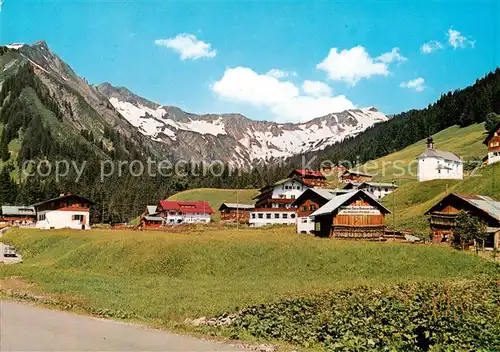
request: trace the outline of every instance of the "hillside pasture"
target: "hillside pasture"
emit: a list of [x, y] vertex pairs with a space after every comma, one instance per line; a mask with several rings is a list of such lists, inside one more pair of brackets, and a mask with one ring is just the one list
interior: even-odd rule
[[498, 269], [492, 264], [472, 255], [441, 246], [340, 241], [295, 234], [295, 228], [268, 228], [262, 229], [195, 230], [184, 233], [95, 230], [85, 232], [64, 230], [47, 231], [20, 229], [9, 230], [2, 241], [15, 245], [23, 256], [24, 263], [13, 266], [0, 266], [0, 278], [18, 277], [32, 284], [31, 292], [52, 295], [65, 302], [71, 302], [87, 311], [125, 312], [137, 320], [169, 325], [189, 317], [211, 316], [234, 311], [246, 306], [277, 301], [284, 298], [301, 296], [329, 290], [351, 288], [361, 285], [381, 286], [404, 282], [431, 282], [490, 276]]

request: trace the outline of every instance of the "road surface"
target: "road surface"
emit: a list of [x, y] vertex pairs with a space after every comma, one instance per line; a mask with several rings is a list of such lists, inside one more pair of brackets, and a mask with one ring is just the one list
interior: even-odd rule
[[232, 346], [214, 342], [206, 341], [156, 330], [152, 330], [135, 325], [77, 315], [67, 312], [58, 311], [2, 300], [0, 304], [0, 351], [246, 351], [241, 347]]

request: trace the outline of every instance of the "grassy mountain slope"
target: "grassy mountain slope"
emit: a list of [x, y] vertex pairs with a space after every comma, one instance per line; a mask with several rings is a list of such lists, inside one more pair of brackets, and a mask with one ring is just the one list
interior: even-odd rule
[[195, 189], [187, 190], [173, 195], [168, 199], [182, 201], [193, 201], [204, 200], [209, 202], [210, 206], [214, 209], [215, 213], [213, 217], [214, 221], [220, 221], [220, 214], [217, 210], [223, 202], [230, 202], [234, 203], [237, 202], [245, 204], [254, 204], [254, 200], [252, 198], [258, 194], [257, 189], [227, 189], [205, 188], [199, 188]]

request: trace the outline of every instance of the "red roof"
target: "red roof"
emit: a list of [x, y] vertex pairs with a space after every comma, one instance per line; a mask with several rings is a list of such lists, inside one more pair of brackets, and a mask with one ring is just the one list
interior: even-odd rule
[[161, 210], [170, 211], [175, 211], [185, 213], [204, 213], [213, 214], [214, 212], [208, 202], [204, 201], [181, 201], [165, 200], [161, 200], [160, 203]]
[[296, 169], [291, 173], [297, 173], [301, 176], [303, 177], [310, 176], [314, 177], [325, 178], [325, 176], [319, 171], [315, 171], [307, 169]]

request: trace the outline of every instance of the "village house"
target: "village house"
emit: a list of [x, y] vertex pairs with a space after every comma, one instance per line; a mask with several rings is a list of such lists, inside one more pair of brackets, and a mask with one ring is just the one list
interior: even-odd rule
[[385, 233], [385, 216], [391, 212], [381, 204], [373, 195], [362, 190], [356, 190], [333, 198], [317, 210], [310, 215], [314, 220], [314, 232], [316, 236], [324, 237], [350, 239], [378, 239], [383, 237]]
[[219, 208], [220, 216], [222, 222], [235, 222], [248, 223], [250, 218], [250, 211], [254, 209], [254, 206], [249, 204], [233, 203], [222, 203]]
[[484, 247], [499, 248], [500, 234], [500, 201], [497, 201], [487, 196], [451, 193], [437, 203], [425, 213], [429, 218], [429, 223], [431, 231], [431, 238], [434, 243], [448, 243], [459, 240], [453, 238], [455, 221], [460, 211], [464, 211], [473, 216], [477, 217], [488, 225], [487, 230], [489, 235]]
[[373, 177], [373, 175], [372, 175], [358, 171], [351, 170], [347, 170], [342, 173], [340, 177], [340, 181], [344, 183], [355, 182], [359, 183], [372, 181]]
[[249, 221], [250, 227], [255, 227], [276, 224], [294, 225], [296, 222], [296, 209], [292, 208], [292, 204], [303, 192], [309, 188], [301, 179], [293, 178], [289, 178], [279, 181], [272, 185], [264, 187], [258, 191], [261, 193], [255, 197], [256, 201], [254, 209], [249, 212], [250, 217]]
[[325, 164], [321, 166], [321, 173], [324, 175], [334, 175], [338, 180], [341, 176], [347, 169], [345, 166], [341, 165], [337, 165], [326, 163]]
[[307, 185], [311, 187], [323, 187], [326, 183], [326, 177], [319, 171], [315, 171], [307, 169], [294, 169], [288, 176], [288, 178], [296, 178], [301, 180]]
[[65, 228], [86, 230], [90, 229], [90, 216], [89, 214], [90, 206], [94, 204], [93, 202], [81, 196], [65, 193], [67, 194], [62, 194], [58, 197], [34, 204], [33, 206], [36, 212], [36, 227], [42, 229], [61, 229]]
[[486, 139], [482, 142], [487, 145], [488, 149], [487, 164], [491, 165], [497, 162], [500, 162], [500, 124], [498, 124], [488, 135]]
[[1, 209], [0, 221], [0, 225], [19, 226], [27, 226], [35, 224], [36, 219], [36, 215], [35, 208], [31, 206], [2, 206]]
[[141, 218], [141, 223], [142, 227], [147, 228], [158, 228], [162, 226], [164, 221], [164, 219], [157, 213], [159, 213], [156, 205], [147, 205], [144, 213]]
[[463, 179], [463, 160], [453, 153], [436, 149], [432, 136], [427, 139], [427, 148], [418, 158], [418, 180], [420, 182], [438, 179]]
[[292, 207], [297, 208], [297, 233], [306, 234], [312, 234], [314, 231], [314, 220], [310, 215], [330, 200], [338, 195], [350, 192], [349, 190], [337, 189], [310, 188], [305, 191], [292, 203]]
[[393, 192], [398, 186], [393, 183], [375, 182], [366, 182], [358, 183], [350, 182], [344, 186], [344, 189], [349, 190], [361, 189], [374, 195], [377, 199], [381, 199], [387, 195]]
[[164, 224], [169, 225], [199, 223], [210, 223], [211, 216], [215, 213], [207, 201], [185, 201], [161, 200], [158, 206], [158, 215], [164, 219]]

